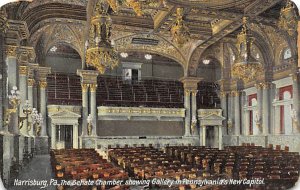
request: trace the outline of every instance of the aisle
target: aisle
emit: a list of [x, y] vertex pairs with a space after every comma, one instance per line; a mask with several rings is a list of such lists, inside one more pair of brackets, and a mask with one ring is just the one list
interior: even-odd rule
[[[49, 184], [50, 180], [51, 178], [52, 180], [52, 173], [50, 165], [50, 156], [48, 155], [38, 155], [33, 158], [33, 159], [21, 172], [17, 179], [15, 179], [15, 183], [18, 179], [19, 184], [23, 182], [25, 184], [28, 180], [32, 180], [31, 182], [35, 182], [33, 180], [34, 180], [39, 183], [45, 183]], [[45, 188], [40, 188], [43, 187], [38, 184], [34, 185], [25, 185], [17, 186], [19, 185], [12, 186], [7, 190], [34, 190], [41, 189], [53, 190], [57, 189], [53, 186], [49, 186]]]

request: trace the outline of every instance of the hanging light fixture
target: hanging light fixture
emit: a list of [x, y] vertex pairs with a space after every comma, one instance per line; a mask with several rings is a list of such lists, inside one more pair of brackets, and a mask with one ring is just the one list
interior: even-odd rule
[[119, 60], [117, 52], [114, 49], [111, 44], [110, 38], [111, 34], [111, 19], [107, 12], [107, 5], [100, 0], [97, 4], [94, 15], [91, 20], [90, 37], [89, 42], [87, 45], [86, 57], [86, 61], [87, 65], [95, 67], [102, 75], [108, 68], [113, 69], [119, 64]]
[[297, 23], [298, 23], [297, 19], [297, 15], [295, 11], [293, 3], [289, 0], [287, 0], [286, 6], [281, 9], [280, 14], [278, 25], [280, 29], [287, 31], [287, 33], [291, 36], [292, 36], [296, 33], [297, 29]]
[[145, 56], [144, 56], [146, 60], [151, 60], [152, 59], [152, 55], [150, 54], [145, 54]]
[[184, 23], [183, 20], [183, 8], [177, 8], [176, 17], [176, 22], [172, 27], [171, 29], [172, 41], [176, 43], [180, 46], [181, 46], [187, 42], [189, 41], [190, 35], [188, 28]]
[[239, 51], [239, 54], [237, 58], [234, 62], [232, 69], [232, 73], [233, 77], [235, 77], [244, 81], [245, 82], [250, 82], [248, 81], [253, 80], [259, 75], [263, 74], [263, 68], [262, 64], [253, 57], [252, 58], [251, 51], [251, 47], [253, 44], [254, 39], [251, 35], [247, 27], [247, 17], [243, 17], [243, 27], [241, 33], [238, 34], [237, 39], [237, 47]]

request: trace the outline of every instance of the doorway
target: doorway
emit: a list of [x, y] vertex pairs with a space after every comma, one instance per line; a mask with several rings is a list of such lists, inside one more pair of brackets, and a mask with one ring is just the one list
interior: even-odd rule
[[214, 128], [213, 126], [207, 126], [206, 129], [206, 146], [209, 147], [214, 148], [215, 146], [214, 141], [215, 143], [215, 139]]
[[71, 125], [59, 125], [61, 126], [57, 126], [58, 130], [56, 130], [56, 140], [57, 138], [59, 148], [64, 149], [72, 149], [73, 147], [73, 126]]

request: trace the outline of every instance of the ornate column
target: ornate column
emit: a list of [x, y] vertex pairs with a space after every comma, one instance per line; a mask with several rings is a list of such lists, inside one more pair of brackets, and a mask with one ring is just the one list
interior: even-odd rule
[[89, 84], [81, 84], [82, 90], [82, 134], [80, 135], [85, 136], [87, 135], [87, 125], [88, 109], [88, 94]]
[[[18, 82], [17, 79], [18, 75], [17, 60], [17, 51], [18, 47], [17, 46], [13, 46], [10, 45], [6, 46], [6, 59], [7, 73], [7, 84], [6, 95], [8, 95], [10, 90], [15, 86], [18, 86]], [[17, 112], [12, 114], [11, 115], [11, 119], [8, 127], [9, 131], [13, 133], [14, 134], [19, 134], [18, 117], [18, 109]]]
[[77, 123], [73, 125], [73, 147], [74, 149], [78, 149], [79, 148], [78, 143], [78, 123]]
[[269, 133], [270, 123], [270, 101], [270, 83], [267, 82], [262, 84], [262, 117], [262, 131], [263, 135], [267, 135]]
[[[33, 97], [33, 87], [35, 83], [35, 80], [31, 78], [29, 78], [27, 82], [28, 86], [28, 99], [29, 103], [32, 107], [32, 109], [34, 104]], [[31, 127], [29, 131], [29, 135], [31, 136], [35, 136], [34, 130], [32, 126]], [[32, 119], [30, 116], [28, 119], [30, 123], [32, 123]]]
[[[87, 136], [87, 119], [89, 112], [89, 99], [88, 97], [89, 93], [88, 91], [90, 84], [97, 84], [97, 78], [99, 74], [99, 72], [98, 71], [90, 70], [77, 70], [77, 76], [78, 74], [81, 78], [82, 94], [82, 133], [81, 135], [82, 137]], [[97, 115], [97, 111], [96, 112], [95, 109], [97, 110], [96, 100], [96, 88], [95, 90], [94, 88], [95, 92], [93, 95], [94, 96], [95, 94], [95, 97], [91, 98], [91, 102], [92, 101], [96, 102], [94, 104], [95, 108], [92, 109], [90, 111]], [[91, 91], [91, 95], [92, 97], [92, 92]], [[93, 127], [96, 129], [96, 126]], [[96, 115], [95, 120], [97, 117]], [[92, 130], [95, 131], [96, 133], [96, 130]]]
[[218, 126], [218, 144], [219, 150], [222, 150], [223, 148], [223, 140], [222, 135], [223, 137], [222, 130], [223, 126]]
[[[224, 117], [227, 118], [228, 118], [227, 107], [227, 92], [223, 91], [221, 91], [219, 96], [220, 98], [221, 103], [221, 107], [223, 114]], [[223, 126], [224, 126], [222, 129], [224, 134], [227, 134], [227, 120], [226, 118], [223, 122]]]
[[40, 112], [42, 115], [43, 119], [43, 123], [41, 127], [41, 135], [42, 137], [46, 137], [48, 136], [47, 133], [48, 132], [47, 127], [47, 101], [46, 97], [47, 79], [47, 75], [51, 73], [51, 68], [45, 67], [39, 67], [39, 84], [40, 100], [40, 104], [39, 109], [40, 107]]
[[93, 120], [93, 123], [92, 136], [97, 136], [97, 119], [98, 121], [97, 115], [97, 111], [96, 96], [97, 84], [90, 84], [90, 109]]
[[233, 134], [236, 135], [240, 135], [240, 107], [241, 109], [240, 104], [240, 96], [239, 91], [235, 90], [237, 91], [232, 91], [232, 94], [234, 102], [234, 129]]
[[[28, 97], [27, 94], [27, 80], [28, 70], [28, 66], [19, 66], [19, 86], [21, 102], [19, 108], [19, 116], [22, 117], [26, 117], [26, 116], [23, 112], [23, 107], [25, 104]], [[21, 134], [27, 136], [29, 135], [28, 130], [27, 122], [28, 122], [26, 118], [23, 122], [23, 126], [20, 130]]]
[[45, 137], [47, 136], [46, 119], [47, 116], [46, 111], [47, 105], [46, 100], [47, 102], [46, 97], [46, 93], [47, 83], [46, 79], [39, 81], [40, 98], [40, 113], [42, 114], [43, 118], [43, 123], [41, 127], [41, 136]]
[[198, 87], [198, 83], [201, 79], [202, 78], [190, 77], [184, 77], [179, 80], [183, 83], [184, 91], [185, 91], [184, 96], [184, 106], [186, 110], [185, 119], [185, 127], [184, 125], [185, 131], [184, 136], [190, 136], [195, 134], [191, 134], [191, 123], [192, 119], [195, 121], [197, 121], [197, 107], [196, 96]]
[[201, 131], [202, 135], [201, 133], [202, 140], [200, 145], [202, 146], [206, 146], [206, 126], [201, 126]]
[[56, 137], [56, 125], [53, 123], [51, 123], [51, 149], [56, 149], [56, 140], [57, 142]]
[[184, 136], [191, 136], [191, 128], [190, 130], [191, 122], [191, 118], [190, 114], [191, 116], [190, 101], [190, 97], [191, 91], [189, 90], [185, 90], [184, 93], [184, 106], [186, 110], [185, 117], [185, 131]]
[[259, 131], [261, 135], [263, 133], [262, 126], [262, 112], [263, 114], [262, 110], [263, 96], [263, 83], [258, 83], [260, 84], [256, 84], [255, 86], [257, 89], [257, 106], [258, 122], [259, 122], [258, 126], [260, 126], [260, 127]]
[[292, 75], [293, 83], [293, 108], [294, 112], [293, 125], [293, 133], [299, 133], [300, 131], [300, 112], [299, 114], [300, 108], [300, 100], [299, 102], [300, 94], [299, 96], [300, 92], [299, 83], [300, 83], [299, 78], [299, 73], [296, 73]]
[[[7, 84], [6, 77], [7, 75], [6, 70], [6, 66], [4, 62], [4, 51], [0, 51], [0, 93], [0, 131], [2, 131], [4, 126], [3, 126], [4, 124], [3, 119], [5, 107], [7, 106], [6, 89], [6, 82]], [[0, 12], [0, 47], [4, 48], [4, 39], [6, 30], [8, 26], [7, 23], [7, 16], [5, 11], [3, 10], [1, 11]]]
[[280, 122], [280, 121], [276, 119], [278, 119], [280, 118], [280, 114], [278, 106], [275, 105], [276, 101], [280, 98], [278, 96], [279, 92], [278, 92], [279, 90], [277, 89], [275, 84], [272, 84], [270, 91], [271, 101], [270, 99], [271, 113], [270, 130], [270, 134], [276, 134], [276, 130], [277, 126]]

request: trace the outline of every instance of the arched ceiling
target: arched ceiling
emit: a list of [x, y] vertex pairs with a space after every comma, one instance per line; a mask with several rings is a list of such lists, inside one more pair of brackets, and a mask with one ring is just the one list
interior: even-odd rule
[[[183, 65], [186, 75], [194, 75], [202, 55], [205, 50], [212, 45], [225, 38], [233, 38], [231, 34], [235, 31], [240, 30], [242, 17], [246, 15], [249, 16], [251, 21], [264, 24], [271, 27], [276, 27], [280, 8], [285, 5], [285, 0], [183, 0], [138, 0], [143, 4], [144, 15], [139, 17], [135, 13], [132, 9], [122, 4], [118, 12], [111, 12], [113, 27], [112, 35], [115, 40], [119, 42], [127, 40], [126, 46], [116, 48], [119, 49], [125, 49], [125, 47], [131, 47], [131, 51], [135, 45], [128, 41], [128, 36], [140, 35], [145, 37], [150, 36], [157, 38], [161, 43], [169, 45], [168, 51], [162, 51], [160, 46], [142, 49], [157, 53], [161, 53], [168, 57], [174, 59]], [[56, 30], [58, 26], [66, 25], [71, 36], [79, 42], [72, 44], [82, 57], [86, 33], [88, 12], [92, 9], [97, 0], [32, 0], [32, 2], [21, 2], [5, 6], [6, 10], [16, 14], [13, 18], [11, 15], [10, 19], [19, 19], [25, 21], [29, 29], [30, 35], [29, 44], [35, 47], [37, 42], [44, 41], [44, 51], [54, 43], [55, 39], [49, 40], [47, 35]], [[182, 47], [178, 46], [171, 41], [170, 29], [175, 22], [176, 7], [184, 7], [184, 21], [188, 28], [191, 34], [191, 40]], [[61, 29], [62, 33], [58, 39], [68, 38], [68, 34]], [[147, 44], [140, 44], [144, 47], [148, 47]], [[123, 45], [122, 43], [115, 43]]]

